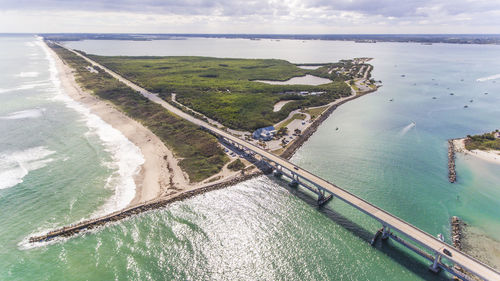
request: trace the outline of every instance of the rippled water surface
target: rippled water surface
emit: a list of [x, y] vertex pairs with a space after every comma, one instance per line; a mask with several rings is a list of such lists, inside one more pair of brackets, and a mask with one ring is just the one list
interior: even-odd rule
[[[39, 46], [30, 46], [34, 38], [1, 38], [0, 91], [0, 128], [7, 133], [0, 136], [0, 174], [9, 169], [16, 171], [22, 182], [0, 189], [0, 280], [170, 280], [414, 280], [448, 278], [430, 274], [427, 269], [428, 263], [391, 242], [371, 248], [369, 241], [380, 224], [336, 199], [320, 210], [315, 205], [315, 196], [304, 190], [288, 188], [284, 182], [265, 176], [173, 204], [167, 208], [138, 216], [91, 233], [37, 248], [25, 249], [23, 240], [32, 233], [79, 220], [97, 213], [114, 192], [106, 183], [116, 170], [110, 163], [117, 161], [98, 135], [92, 133], [82, 115], [53, 98], [47, 60]], [[500, 166], [461, 156], [457, 160], [458, 183], [450, 184], [447, 180], [447, 139], [497, 129], [500, 123], [500, 80], [493, 77], [500, 73], [499, 46], [389, 43], [363, 44], [325, 41], [191, 39], [183, 40], [138, 42], [116, 41], [84, 41], [67, 43], [71, 47], [101, 55], [199, 55], [223, 57], [280, 58], [299, 63], [327, 62], [356, 57], [373, 57], [374, 77], [385, 85], [376, 92], [341, 106], [294, 156], [292, 162], [368, 200], [434, 235], [442, 233], [449, 242], [449, 217], [458, 215], [493, 239], [500, 240], [500, 176]], [[22, 88], [14, 91], [1, 90]]]

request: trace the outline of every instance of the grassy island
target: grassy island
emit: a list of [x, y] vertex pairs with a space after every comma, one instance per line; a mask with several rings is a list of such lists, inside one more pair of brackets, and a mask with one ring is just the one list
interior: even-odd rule
[[484, 151], [491, 150], [500, 150], [500, 143], [499, 130], [497, 130], [490, 133], [486, 133], [482, 135], [478, 135], [470, 136], [469, 134], [465, 140], [465, 146], [467, 150], [486, 150]]
[[[159, 93], [162, 98], [169, 101], [172, 93], [176, 93], [176, 100], [184, 105], [213, 119], [230, 128], [248, 130], [274, 124], [286, 118], [291, 111], [300, 108], [325, 105], [341, 97], [349, 96], [352, 92], [350, 88], [344, 81], [354, 78], [358, 78], [361, 68], [368, 65], [350, 60], [346, 60], [335, 63], [323, 64], [316, 69], [303, 69], [287, 61], [274, 59], [230, 59], [199, 57], [132, 57], [87, 55], [87, 56], [146, 89], [153, 92]], [[285, 81], [293, 77], [304, 76], [308, 74], [330, 79], [331, 83], [317, 86], [303, 85], [273, 85], [257, 82], [253, 80], [264, 80]], [[277, 112], [273, 112], [273, 105], [280, 100], [293, 100]], [[300, 92], [321, 93], [314, 95], [301, 95]]]
[[150, 101], [104, 71], [95, 66], [91, 68], [90, 64], [82, 58], [65, 49], [53, 44], [48, 44], [59, 56], [63, 61], [75, 70], [77, 82], [86, 90], [90, 91], [100, 98], [111, 102], [124, 113], [143, 124], [163, 141], [176, 155], [180, 160], [180, 167], [189, 175], [190, 181], [197, 182], [218, 173], [229, 160], [219, 145], [215, 137], [191, 123], [171, 113], [156, 103]]

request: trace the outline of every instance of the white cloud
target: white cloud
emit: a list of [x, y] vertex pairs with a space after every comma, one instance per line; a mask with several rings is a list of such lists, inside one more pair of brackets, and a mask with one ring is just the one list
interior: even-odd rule
[[201, 0], [121, 0], [20, 0], [16, 1], [0, 0], [0, 32], [121, 32], [154, 33], [497, 33], [500, 25], [500, 3], [496, 0], [417, 0], [411, 1], [389, 0]]

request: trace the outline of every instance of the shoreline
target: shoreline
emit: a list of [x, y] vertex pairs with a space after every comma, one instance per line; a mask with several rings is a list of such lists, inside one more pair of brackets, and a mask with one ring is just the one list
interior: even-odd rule
[[[51, 54], [55, 60], [61, 85], [68, 96], [78, 103], [82, 104], [92, 112], [97, 115], [114, 128], [118, 129], [127, 139], [139, 147], [145, 159], [140, 172], [134, 178], [136, 185], [136, 194], [134, 198], [126, 207], [98, 217], [82, 220], [73, 224], [50, 231], [42, 235], [36, 235], [29, 237], [29, 243], [49, 241], [57, 237], [68, 237], [83, 231], [104, 225], [109, 222], [117, 221], [149, 210], [165, 207], [169, 203], [189, 198], [212, 190], [234, 185], [264, 173], [254, 165], [246, 166], [247, 174], [242, 171], [228, 172], [226, 166], [217, 174], [199, 183], [189, 183], [188, 177], [177, 164], [177, 160], [172, 153], [159, 138], [141, 124], [127, 116], [109, 102], [81, 89], [75, 78], [73, 71], [53, 50], [49, 48]], [[337, 107], [349, 101], [376, 91], [379, 87], [334, 101], [280, 156], [288, 160], [317, 129], [322, 122], [327, 119]]]
[[48, 242], [56, 238], [61, 237], [67, 238], [75, 235], [83, 231], [89, 230], [103, 226], [108, 223], [119, 221], [128, 217], [164, 207], [172, 203], [183, 200], [212, 191], [232, 186], [241, 182], [249, 180], [263, 174], [260, 170], [258, 170], [242, 175], [237, 175], [222, 182], [212, 184], [183, 191], [175, 194], [153, 199], [136, 205], [129, 206], [125, 208], [97, 218], [85, 220], [50, 231], [42, 235], [29, 237], [29, 243], [44, 242]]
[[314, 134], [319, 127], [337, 108], [345, 103], [363, 96], [369, 94], [378, 90], [378, 88], [367, 91], [349, 96], [350, 97], [340, 98], [339, 100], [332, 102], [328, 108], [309, 125], [296, 140], [287, 147], [285, 149], [280, 155], [283, 158], [289, 160], [302, 145]]
[[470, 155], [479, 159], [490, 162], [490, 163], [499, 164], [500, 166], [500, 151], [490, 150], [491, 151], [474, 150], [470, 151], [465, 148], [465, 142], [466, 138], [461, 138], [459, 139], [454, 139], [452, 140], [455, 147], [455, 151], [461, 153], [465, 155]]
[[47, 47], [55, 63], [62, 89], [67, 97], [89, 109], [91, 113], [95, 114], [108, 124], [119, 131], [131, 142], [138, 147], [144, 158], [144, 162], [140, 167], [139, 172], [134, 176], [135, 188], [135, 193], [134, 197], [126, 206], [130, 206], [160, 197], [172, 188], [172, 183], [177, 184], [176, 189], [186, 189], [189, 187], [188, 182], [172, 153], [163, 143], [159, 138], [141, 124], [127, 116], [113, 106], [110, 102], [102, 100], [81, 88], [76, 80], [73, 70], [51, 49]]

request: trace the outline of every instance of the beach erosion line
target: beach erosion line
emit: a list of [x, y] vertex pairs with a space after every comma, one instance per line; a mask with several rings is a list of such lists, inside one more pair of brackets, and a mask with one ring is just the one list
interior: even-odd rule
[[142, 165], [145, 161], [144, 157], [139, 148], [124, 136], [121, 132], [102, 120], [100, 117], [93, 113], [86, 107], [80, 103], [74, 100], [66, 93], [69, 89], [64, 89], [62, 85], [56, 63], [56, 59], [48, 46], [44, 43], [42, 38], [37, 38], [36, 44], [42, 48], [49, 63], [50, 80], [54, 87], [55, 96], [54, 100], [62, 102], [69, 108], [77, 112], [83, 117], [82, 121], [84, 121], [89, 130], [87, 134], [94, 134], [100, 139], [106, 150], [111, 156], [112, 162], [103, 164], [115, 171], [107, 178], [105, 188], [114, 190], [113, 195], [90, 217], [97, 217], [125, 208], [134, 199], [136, 192], [136, 185], [134, 178], [140, 171]]

